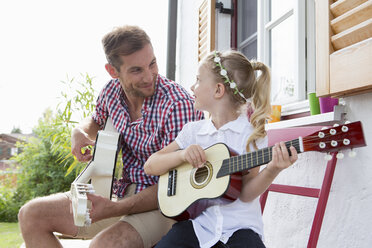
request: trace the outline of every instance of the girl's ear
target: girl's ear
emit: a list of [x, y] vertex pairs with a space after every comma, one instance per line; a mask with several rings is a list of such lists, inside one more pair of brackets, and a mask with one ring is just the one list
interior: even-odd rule
[[117, 78], [119, 77], [118, 73], [119, 74], [116, 69], [115, 67], [110, 64], [107, 63], [105, 66], [106, 71], [107, 71], [112, 78]]
[[223, 83], [218, 83], [216, 84], [215, 97], [220, 98], [225, 94], [225, 87]]

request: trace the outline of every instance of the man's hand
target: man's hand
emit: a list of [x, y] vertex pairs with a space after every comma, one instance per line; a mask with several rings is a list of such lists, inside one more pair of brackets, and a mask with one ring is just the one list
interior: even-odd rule
[[82, 152], [82, 148], [90, 145], [94, 145], [96, 143], [95, 142], [88, 138], [88, 134], [84, 132], [81, 128], [76, 128], [72, 131], [71, 144], [71, 150], [73, 155], [81, 162], [86, 162], [91, 160], [92, 159], [92, 155], [90, 151], [86, 150], [83, 154]]
[[108, 199], [98, 195], [94, 194], [87, 194], [87, 199], [91, 201], [92, 205], [92, 207], [90, 211], [90, 217], [92, 221], [92, 223], [96, 222], [100, 220], [116, 216], [114, 209], [116, 208], [118, 202], [114, 202]]

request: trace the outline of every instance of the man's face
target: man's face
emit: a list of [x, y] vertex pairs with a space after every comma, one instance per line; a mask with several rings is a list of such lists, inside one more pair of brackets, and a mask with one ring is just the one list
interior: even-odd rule
[[139, 97], [149, 97], [153, 95], [155, 91], [155, 84], [158, 73], [158, 68], [152, 46], [151, 44], [147, 44], [140, 50], [132, 54], [125, 56], [121, 56], [123, 63], [120, 68], [120, 72], [118, 72], [118, 77], [120, 80], [121, 85], [125, 92], [128, 96]]

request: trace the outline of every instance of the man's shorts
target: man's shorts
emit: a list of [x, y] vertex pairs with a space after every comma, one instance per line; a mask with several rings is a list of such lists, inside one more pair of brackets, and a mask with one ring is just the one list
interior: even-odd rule
[[[127, 215], [119, 217], [114, 217], [106, 219], [93, 223], [89, 226], [81, 227], [78, 228], [78, 234], [73, 238], [86, 239], [91, 239], [97, 234], [104, 229], [114, 224], [119, 221], [124, 221], [128, 223], [134, 227], [141, 237], [143, 241], [145, 248], [150, 247], [154, 245], [170, 230], [172, 226], [176, 221], [172, 219], [166, 217], [161, 214], [160, 210], [153, 210], [147, 212], [136, 214]], [[136, 185], [132, 183], [127, 189], [124, 198], [133, 195], [135, 191]], [[71, 196], [70, 192], [65, 192], [66, 196], [71, 200]]]

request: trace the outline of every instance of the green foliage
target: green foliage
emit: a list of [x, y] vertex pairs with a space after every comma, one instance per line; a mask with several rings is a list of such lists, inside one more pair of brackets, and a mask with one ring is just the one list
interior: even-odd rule
[[78, 162], [71, 153], [71, 131], [78, 121], [72, 121], [72, 117], [81, 119], [90, 116], [94, 109], [94, 91], [92, 85], [92, 80], [87, 74], [82, 82], [77, 82], [73, 79], [64, 82], [68, 87], [67, 92], [62, 92], [62, 98], [55, 117], [50, 109], [46, 110], [38, 124], [33, 130], [36, 137], [28, 140], [28, 143], [18, 144], [18, 147], [24, 151], [13, 158], [19, 166], [19, 173], [17, 176], [17, 184], [16, 188], [10, 186], [10, 184], [4, 184], [0, 185], [0, 221], [11, 222], [17, 220], [17, 214], [20, 208], [24, 203], [33, 198], [52, 194], [69, 190], [71, 184], [79, 170], [77, 170], [75, 174], [70, 172], [77, 168], [81, 168], [85, 165]]
[[53, 131], [47, 135], [53, 137], [53, 144], [52, 149], [53, 153], [59, 153], [58, 157], [58, 161], [65, 166], [68, 165], [67, 175], [71, 173], [75, 168], [78, 173], [84, 166], [71, 154], [71, 131], [80, 120], [90, 117], [94, 110], [95, 106], [95, 93], [92, 82], [92, 78], [87, 74], [82, 76], [84, 80], [82, 81], [77, 81], [73, 78], [62, 82], [67, 86], [66, 92], [61, 92], [61, 100], [58, 106], [58, 113], [53, 126], [60, 128], [54, 132]]
[[5, 186], [4, 187], [3, 181], [1, 185], [0, 183], [0, 219], [1, 221], [14, 222], [17, 220], [16, 215], [17, 211], [18, 213], [19, 206], [17, 203], [12, 200], [14, 195], [15, 189], [9, 188]]

